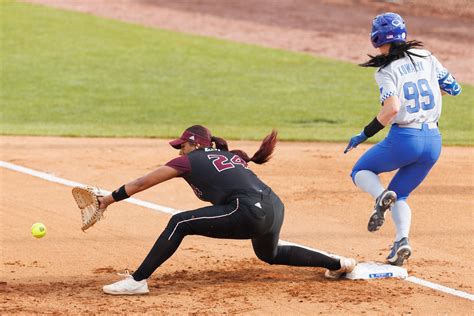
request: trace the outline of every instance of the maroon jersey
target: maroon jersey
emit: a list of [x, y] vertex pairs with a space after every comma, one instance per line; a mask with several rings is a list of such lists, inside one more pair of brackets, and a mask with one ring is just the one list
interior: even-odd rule
[[247, 164], [242, 158], [235, 154], [227, 151], [222, 151], [211, 148], [205, 148], [203, 149], [195, 150], [187, 155], [174, 159], [166, 164], [166, 165], [178, 170], [191, 187], [196, 195], [202, 200], [210, 202], [215, 205], [218, 204], [223, 204], [232, 196], [246, 191], [260, 192], [268, 187], [248, 168]]

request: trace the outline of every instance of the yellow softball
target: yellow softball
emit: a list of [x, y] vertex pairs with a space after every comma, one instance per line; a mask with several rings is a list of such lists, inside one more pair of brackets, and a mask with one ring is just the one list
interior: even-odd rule
[[46, 232], [46, 228], [44, 224], [40, 223], [36, 223], [32, 225], [31, 230], [32, 235], [36, 238], [41, 238], [45, 236]]

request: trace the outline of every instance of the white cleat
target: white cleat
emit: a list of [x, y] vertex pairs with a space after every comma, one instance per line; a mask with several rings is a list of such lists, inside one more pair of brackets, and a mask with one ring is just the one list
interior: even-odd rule
[[356, 259], [350, 258], [346, 258], [342, 257], [341, 256], [340, 261], [341, 268], [337, 270], [326, 270], [325, 275], [326, 278], [333, 279], [339, 279], [343, 274], [348, 273], [353, 271], [357, 263]]
[[135, 281], [132, 275], [130, 275], [127, 270], [125, 274], [118, 274], [124, 277], [124, 279], [115, 283], [103, 286], [103, 291], [108, 294], [117, 295], [133, 295], [148, 294], [149, 291], [146, 279], [139, 281]]
[[408, 237], [405, 237], [400, 240], [395, 242], [394, 243], [390, 253], [388, 257], [387, 258], [387, 262], [391, 264], [392, 265], [398, 266], [402, 266], [406, 260], [410, 257], [412, 252], [412, 248], [410, 247]]

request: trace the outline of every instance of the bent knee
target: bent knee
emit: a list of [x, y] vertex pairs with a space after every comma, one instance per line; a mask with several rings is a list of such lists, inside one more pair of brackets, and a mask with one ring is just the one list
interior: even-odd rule
[[399, 195], [397, 192], [397, 200], [396, 200], [397, 202], [401, 201], [405, 201], [405, 203], [408, 198], [409, 196], [409, 193], [403, 193]]
[[184, 235], [189, 234], [188, 227], [185, 222], [186, 222], [186, 218], [181, 214], [179, 213], [174, 215], [170, 218], [170, 219], [163, 233], [168, 239], [172, 236], [177, 234], [180, 235]]
[[177, 213], [179, 214], [174, 214], [170, 219], [167, 226], [169, 227], [173, 227], [177, 225], [181, 222], [185, 220], [181, 213]]
[[351, 173], [350, 175], [354, 184], [355, 184], [355, 177], [358, 172], [362, 170], [359, 169], [356, 169], [354, 168]]
[[257, 254], [257, 257], [262, 261], [268, 264], [273, 265], [275, 262], [275, 257], [272, 256], [262, 255]]
[[271, 265], [273, 265], [275, 262], [276, 254], [271, 253], [273, 252], [265, 251], [255, 251], [255, 253], [258, 259]]

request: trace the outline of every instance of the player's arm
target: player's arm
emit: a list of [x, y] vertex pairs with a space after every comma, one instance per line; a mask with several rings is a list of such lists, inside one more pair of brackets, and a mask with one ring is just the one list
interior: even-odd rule
[[155, 170], [122, 186], [111, 194], [103, 197], [100, 201], [102, 207], [106, 207], [112, 203], [120, 201], [129, 197], [137, 193], [147, 189], [153, 186], [178, 176], [179, 175], [179, 171], [175, 169], [168, 166], [161, 166]]
[[461, 93], [462, 89], [460, 85], [456, 80], [454, 76], [446, 70], [445, 71], [439, 74], [438, 77], [438, 81], [440, 89], [441, 89], [442, 95], [448, 94], [453, 96], [457, 96]]
[[400, 109], [401, 104], [399, 98], [396, 96], [389, 96], [383, 103], [383, 105], [380, 110], [376, 118], [383, 126], [387, 126], [395, 117], [398, 113]]
[[383, 101], [383, 105], [380, 110], [376, 117], [358, 134], [354, 136], [350, 139], [349, 143], [344, 151], [345, 154], [352, 149], [357, 147], [361, 143], [365, 141], [369, 138], [373, 136], [381, 130], [393, 120], [398, 113], [400, 108], [400, 99], [394, 95], [387, 98]]
[[397, 87], [395, 83], [396, 79], [394, 74], [385, 70], [380, 70], [375, 73], [375, 79], [378, 85], [380, 92], [380, 102], [382, 106], [376, 117], [367, 125], [364, 128], [361, 132], [350, 139], [349, 143], [344, 151], [346, 153], [368, 139], [376, 134], [392, 121], [399, 111], [400, 107], [400, 101], [398, 97]]
[[177, 170], [167, 166], [162, 166], [144, 176], [130, 182], [125, 185], [125, 190], [129, 196], [147, 189], [153, 186], [178, 176], [178, 172]]

